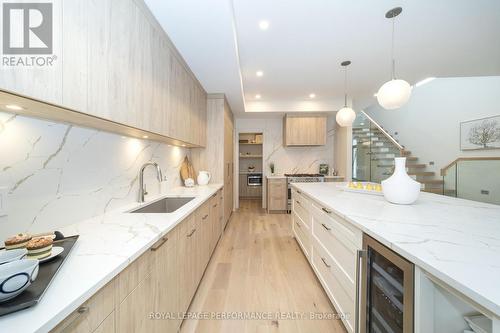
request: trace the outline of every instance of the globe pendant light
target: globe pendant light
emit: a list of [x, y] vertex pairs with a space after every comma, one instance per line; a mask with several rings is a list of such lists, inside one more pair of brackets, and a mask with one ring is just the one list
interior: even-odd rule
[[347, 68], [351, 63], [351, 61], [345, 61], [340, 64], [345, 70], [345, 80], [344, 84], [345, 88], [345, 100], [344, 107], [339, 110], [336, 115], [336, 120], [339, 125], [343, 127], [351, 127], [356, 117], [355, 111], [347, 106]]
[[394, 29], [395, 17], [399, 15], [402, 11], [402, 7], [396, 7], [386, 13], [385, 17], [392, 20], [392, 47], [391, 52], [392, 64], [392, 73], [391, 80], [381, 86], [377, 94], [378, 103], [384, 108], [388, 110], [393, 110], [399, 108], [408, 102], [411, 94], [411, 87], [409, 83], [400, 79], [396, 79], [395, 71], [394, 48]]

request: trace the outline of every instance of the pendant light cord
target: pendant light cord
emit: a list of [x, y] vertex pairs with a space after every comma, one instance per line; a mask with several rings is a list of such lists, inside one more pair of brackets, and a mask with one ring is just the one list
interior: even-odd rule
[[347, 66], [345, 66], [345, 73], [344, 88], [345, 96], [344, 94], [345, 100], [344, 107], [347, 107]]
[[392, 75], [391, 79], [396, 79], [395, 70], [395, 62], [394, 53], [395, 35], [395, 16], [393, 16], [392, 19], [392, 38], [391, 57], [391, 61], [392, 59], [391, 65], [392, 71]]

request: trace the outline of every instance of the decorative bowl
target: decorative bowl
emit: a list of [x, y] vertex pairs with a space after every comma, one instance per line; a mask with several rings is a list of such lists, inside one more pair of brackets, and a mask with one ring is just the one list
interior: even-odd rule
[[25, 248], [19, 248], [21, 249], [5, 250], [0, 251], [0, 265], [10, 262], [22, 259], [27, 253], [27, 249]]
[[6, 301], [15, 297], [24, 291], [37, 277], [39, 268], [39, 261], [35, 259], [21, 259], [0, 265], [0, 302]]

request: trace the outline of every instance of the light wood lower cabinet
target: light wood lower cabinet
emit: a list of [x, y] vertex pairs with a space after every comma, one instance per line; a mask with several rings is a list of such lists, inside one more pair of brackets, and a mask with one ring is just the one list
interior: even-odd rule
[[117, 276], [53, 329], [52, 332], [103, 333], [143, 332], [164, 333], [177, 332], [182, 322], [182, 315], [187, 310], [200, 282], [223, 228], [221, 213], [222, 190], [221, 189], [199, 208], [164, 236], [148, 250], [135, 260]]
[[288, 202], [287, 186], [287, 182], [286, 178], [267, 178], [267, 208], [268, 212], [277, 211], [283, 211], [287, 210]]
[[299, 191], [292, 189], [292, 229], [295, 237], [317, 276], [325, 291], [338, 312], [347, 315], [341, 319], [349, 332], [355, 332], [355, 319], [356, 313], [355, 304], [357, 283], [356, 278], [356, 270], [357, 250], [362, 249], [362, 231], [343, 219], [328, 208], [323, 206]]

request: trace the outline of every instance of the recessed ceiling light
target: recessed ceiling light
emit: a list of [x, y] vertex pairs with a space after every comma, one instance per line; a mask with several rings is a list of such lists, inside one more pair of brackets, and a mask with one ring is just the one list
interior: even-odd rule
[[259, 22], [259, 26], [261, 30], [267, 30], [269, 27], [269, 22], [267, 20], [263, 20]]
[[146, 135], [141, 136], [145, 139], [147, 139], [149, 137]]
[[418, 87], [430, 82], [434, 80], [436, 78], [434, 77], [429, 77], [427, 78], [426, 78], [416, 83], [415, 86]]
[[262, 77], [264, 75], [263, 71], [260, 70], [256, 72], [257, 77]]
[[186, 147], [186, 145], [184, 144], [182, 144], [182, 147]]
[[309, 93], [309, 98], [311, 98], [312, 99], [316, 97], [316, 94], [312, 93], [310, 95]]
[[24, 109], [23, 107], [13, 104], [12, 104], [5, 105], [6, 108], [12, 110], [19, 111]]
[[261, 95], [260, 94], [256, 94], [258, 95], [255, 95], [256, 100], [257, 99], [261, 99]]

